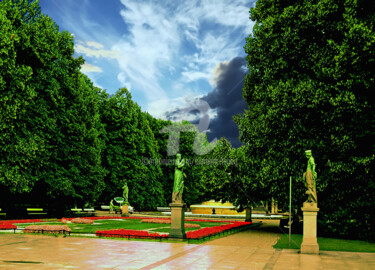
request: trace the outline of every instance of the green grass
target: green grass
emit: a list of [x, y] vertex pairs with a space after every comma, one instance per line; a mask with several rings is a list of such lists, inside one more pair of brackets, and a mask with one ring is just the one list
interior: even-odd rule
[[[361, 252], [375, 252], [375, 243], [357, 240], [350, 240], [330, 238], [318, 237], [319, 250], [334, 251], [340, 251]], [[289, 249], [289, 235], [284, 233], [279, 240], [273, 247], [283, 249]], [[303, 236], [296, 234], [292, 234], [291, 239], [292, 239], [290, 249], [300, 249], [301, 244]]]

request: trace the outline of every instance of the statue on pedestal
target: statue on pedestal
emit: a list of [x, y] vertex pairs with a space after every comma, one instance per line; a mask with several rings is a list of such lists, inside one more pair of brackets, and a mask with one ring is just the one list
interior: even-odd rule
[[316, 184], [317, 174], [315, 171], [315, 164], [314, 159], [312, 155], [312, 151], [310, 150], [306, 150], [305, 153], [308, 160], [306, 172], [303, 174], [303, 178], [305, 182], [307, 189], [306, 193], [308, 196], [307, 202], [310, 203], [317, 203]]
[[123, 187], [123, 196], [124, 200], [123, 205], [129, 205], [128, 198], [129, 189], [126, 182], [125, 183]]
[[183, 168], [185, 164], [185, 160], [181, 158], [181, 154], [177, 154], [176, 159], [175, 167], [174, 184], [172, 196], [172, 203], [182, 203], [182, 195], [184, 187], [184, 183], [183, 176], [184, 178]]

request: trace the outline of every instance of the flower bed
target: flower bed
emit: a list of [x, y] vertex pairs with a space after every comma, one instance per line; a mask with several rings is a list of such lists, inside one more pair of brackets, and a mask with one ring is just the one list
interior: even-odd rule
[[[70, 220], [71, 223], [82, 224], [93, 224], [94, 222], [95, 221], [91, 219], [81, 218], [75, 218]], [[66, 224], [70, 221], [68, 219], [62, 218], [61, 221], [62, 223]]]
[[122, 229], [115, 229], [113, 230], [108, 230], [96, 231], [96, 236], [112, 237], [123, 238], [141, 238], [158, 239], [167, 238], [168, 236], [167, 234], [151, 233], [147, 231], [132, 230]]
[[[221, 220], [191, 219], [189, 219], [184, 221], [206, 222], [227, 223], [225, 224], [213, 227], [208, 227], [193, 231], [186, 232], [187, 239], [202, 239], [216, 235], [231, 230], [237, 230], [240, 228], [251, 224], [251, 222], [245, 222]], [[138, 238], [160, 239], [168, 238], [168, 234], [150, 233], [147, 231], [120, 229], [110, 230], [96, 231], [96, 235], [105, 237]], [[84, 218], [62, 218], [60, 221], [64, 223], [71, 221], [72, 223], [91, 224], [96, 220], [113, 219], [140, 219], [145, 223], [150, 223], [171, 224], [171, 218], [137, 217], [86, 217]], [[25, 228], [23, 232], [32, 232], [41, 233], [45, 232], [52, 233], [67, 232], [70, 234], [71, 230], [68, 226], [60, 225], [32, 225]], [[17, 229], [17, 226], [13, 223], [23, 223], [44, 222], [44, 220], [38, 219], [25, 219], [23, 220], [10, 220], [0, 221], [0, 230]], [[195, 224], [185, 223], [185, 228], [200, 228], [200, 224]]]
[[17, 226], [11, 223], [0, 223], [0, 230], [6, 230], [13, 229], [17, 229]]
[[229, 224], [212, 227], [207, 227], [199, 230], [191, 231], [190, 231], [186, 233], [186, 237], [189, 239], [200, 239], [216, 235], [225, 231], [231, 230], [237, 228], [238, 228], [252, 224], [251, 222], [234, 222], [230, 224]]
[[54, 233], [54, 234], [62, 232], [64, 233], [66, 232], [70, 233], [71, 231], [71, 230], [68, 226], [64, 225], [32, 225], [25, 227], [24, 232], [25, 233], [43, 233], [45, 232], [50, 233]]
[[13, 229], [13, 230], [17, 229], [17, 226], [13, 224], [18, 223], [28, 223], [39, 222], [43, 222], [39, 219], [25, 219], [23, 220], [4, 220], [0, 221], [0, 230], [4, 230]]
[[44, 222], [40, 219], [23, 219], [21, 220], [8, 220], [0, 221], [0, 224], [7, 223], [15, 224], [15, 223], [19, 224], [17, 223], [29, 223], [40, 222]]
[[186, 223], [184, 225], [185, 228], [200, 228], [202, 227], [198, 224]]
[[153, 219], [142, 219], [142, 221], [140, 222], [145, 223], [151, 223], [166, 224], [171, 224], [171, 220], [169, 219], [155, 218], [151, 218]]

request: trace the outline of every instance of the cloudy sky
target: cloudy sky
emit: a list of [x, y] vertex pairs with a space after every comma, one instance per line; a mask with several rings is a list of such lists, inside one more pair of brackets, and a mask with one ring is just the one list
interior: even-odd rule
[[184, 108], [190, 108], [199, 100], [206, 101], [210, 109], [208, 112], [210, 121], [207, 135], [212, 139], [224, 136], [232, 142], [233, 146], [239, 146], [237, 126], [232, 122], [232, 116], [241, 112], [246, 108], [242, 95], [243, 78], [247, 71], [245, 58], [244, 46], [254, 24], [249, 18], [249, 8], [255, 5], [255, 0], [221, 0], [205, 1], [191, 0], [187, 1], [177, 0], [150, 1], [134, 0], [112, 0], [108, 1], [96, 0], [40, 0], [40, 5], [43, 13], [48, 15], [60, 26], [60, 31], [65, 30], [73, 34], [75, 41], [75, 54], [83, 56], [86, 61], [81, 70], [91, 79], [96, 86], [106, 89], [108, 93], [112, 94], [122, 87], [127, 87], [131, 92], [134, 100], [146, 111], [156, 117], [175, 121], [186, 120], [198, 122], [199, 114], [188, 114]]

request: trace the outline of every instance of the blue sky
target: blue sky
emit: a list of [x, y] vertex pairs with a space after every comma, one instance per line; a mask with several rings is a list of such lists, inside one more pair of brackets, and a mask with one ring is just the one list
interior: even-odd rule
[[[40, 0], [40, 5], [43, 13], [51, 17], [60, 26], [60, 31], [67, 30], [75, 36], [75, 54], [83, 56], [86, 61], [81, 70], [91, 79], [96, 86], [103, 88], [110, 94], [115, 93], [120, 87], [126, 87], [131, 91], [133, 98], [144, 110], [159, 118], [166, 118], [166, 112], [175, 111], [195, 99], [208, 95], [216, 89], [223, 69], [236, 57], [245, 57], [244, 46], [254, 24], [249, 18], [249, 10], [256, 2], [252, 0], [181, 1], [177, 0], [169, 1], [105, 0]], [[210, 113], [212, 119], [218, 116], [214, 109]], [[233, 87], [241, 82], [237, 79], [232, 81]], [[223, 91], [232, 91], [229, 83]], [[241, 69], [246, 70], [245, 63]]]

